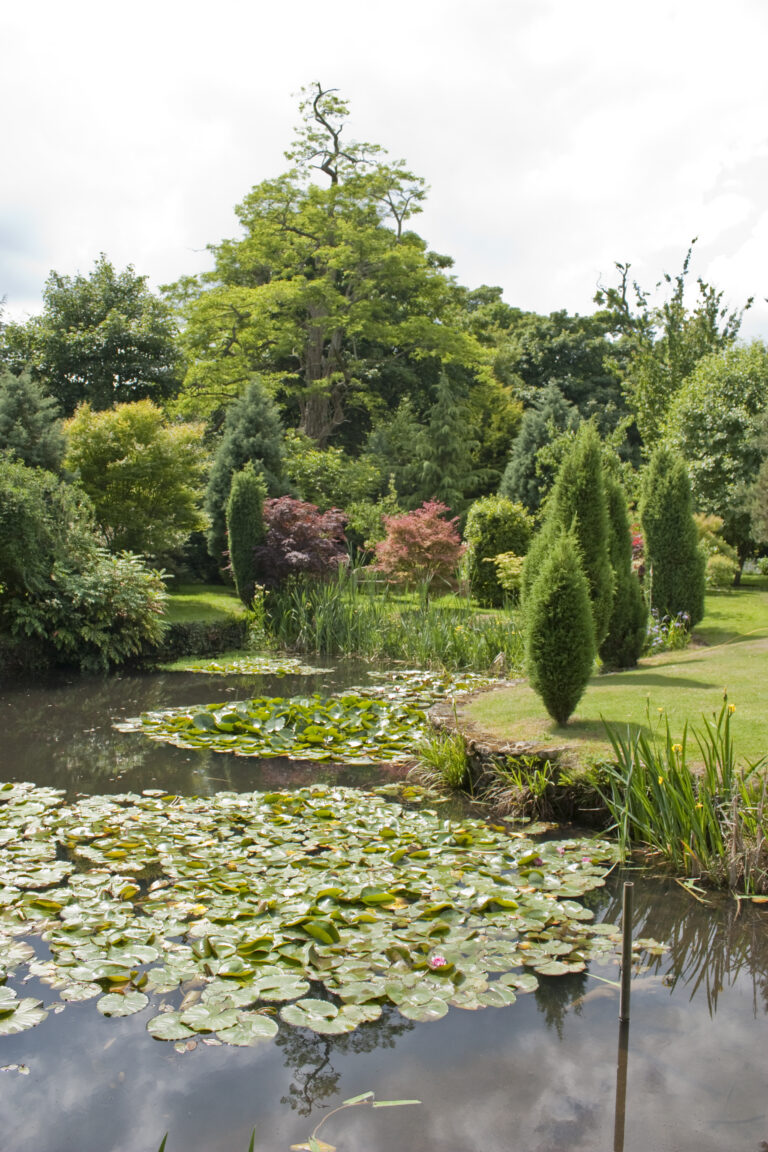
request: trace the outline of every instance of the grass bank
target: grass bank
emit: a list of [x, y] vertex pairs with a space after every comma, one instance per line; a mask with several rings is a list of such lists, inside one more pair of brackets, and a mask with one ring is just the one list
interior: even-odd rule
[[157, 650], [156, 658], [166, 663], [187, 657], [217, 655], [225, 651], [245, 648], [248, 640], [248, 617], [244, 606], [233, 590], [219, 585], [171, 585], [164, 615], [169, 627], [161, 647]]
[[746, 576], [741, 587], [708, 594], [705, 615], [689, 648], [643, 659], [635, 670], [593, 677], [576, 713], [565, 727], [556, 725], [548, 716], [537, 695], [525, 684], [488, 693], [461, 708], [460, 714], [497, 741], [534, 741], [545, 747], [571, 745], [578, 760], [596, 759], [612, 753], [602, 720], [650, 733], [668, 719], [673, 737], [678, 738], [685, 724], [700, 726], [702, 716], [718, 715], [725, 689], [734, 708], [733, 737], [739, 758], [753, 762], [768, 751], [768, 579]]

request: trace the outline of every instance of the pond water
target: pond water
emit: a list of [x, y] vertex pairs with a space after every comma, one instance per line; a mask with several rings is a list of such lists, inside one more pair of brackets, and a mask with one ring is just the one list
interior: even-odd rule
[[[341, 1151], [486, 1152], [557, 1152], [622, 1148], [630, 1152], [760, 1152], [768, 1138], [768, 1106], [765, 1096], [768, 995], [766, 912], [718, 898], [703, 906], [671, 880], [635, 875], [635, 936], [652, 937], [670, 946], [661, 957], [648, 957], [634, 977], [626, 1059], [619, 1059], [618, 991], [616, 964], [590, 965], [590, 972], [542, 979], [540, 988], [507, 1008], [451, 1012], [436, 1023], [416, 1024], [387, 1006], [380, 1020], [338, 1037], [282, 1026], [275, 1043], [255, 1048], [211, 1047], [202, 1042], [184, 1053], [151, 1038], [144, 1028], [151, 1009], [124, 1019], [102, 1018], [91, 1002], [69, 1005], [26, 1033], [0, 1037], [0, 1065], [27, 1068], [0, 1072], [0, 1148], [5, 1152], [155, 1152], [167, 1130], [167, 1152], [245, 1152], [255, 1127], [255, 1149], [272, 1152], [306, 1140], [324, 1114], [345, 1099], [373, 1089], [379, 1099], [419, 1098], [420, 1106], [377, 1110], [358, 1107], [333, 1116], [319, 1135]], [[110, 724], [146, 710], [262, 695], [290, 695], [363, 683], [363, 669], [352, 667], [318, 678], [227, 678], [171, 673], [6, 690], [0, 697], [2, 780], [24, 780], [65, 789], [69, 796], [166, 788], [180, 795], [299, 786], [320, 779], [344, 784], [381, 782], [403, 772], [255, 761], [155, 744], [139, 734], [115, 732]], [[622, 876], [614, 872], [607, 884], [584, 898], [599, 920], [619, 922]], [[57, 994], [30, 979], [22, 992], [53, 1005]]]

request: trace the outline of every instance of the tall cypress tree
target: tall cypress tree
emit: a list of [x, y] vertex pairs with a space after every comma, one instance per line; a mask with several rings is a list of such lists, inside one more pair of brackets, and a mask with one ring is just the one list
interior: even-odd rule
[[541, 697], [550, 716], [559, 724], [565, 724], [581, 698], [589, 680], [595, 657], [594, 627], [587, 579], [581, 562], [579, 546], [574, 534], [558, 531], [529, 593], [526, 610], [525, 648], [527, 673], [531, 685]]
[[590, 422], [581, 425], [572, 444], [562, 462], [552, 491], [546, 505], [544, 525], [532, 545], [523, 570], [522, 583], [523, 602], [530, 590], [551, 544], [550, 537], [553, 531], [573, 532], [579, 546], [582, 563], [589, 587], [595, 630], [595, 644], [601, 645], [606, 635], [613, 601], [614, 582], [608, 553], [608, 516], [603, 476], [601, 443], [595, 426]]
[[233, 475], [251, 461], [263, 477], [269, 496], [283, 495], [286, 487], [283, 475], [283, 458], [284, 454], [282, 428], [276, 407], [261, 381], [255, 377], [241, 398], [233, 402], [227, 410], [222, 438], [216, 452], [206, 491], [205, 508], [210, 520], [207, 539], [210, 555], [220, 562], [227, 545], [225, 510]]
[[226, 522], [229, 547], [230, 565], [237, 593], [244, 604], [249, 608], [253, 601], [256, 579], [254, 550], [256, 546], [263, 543], [266, 533], [263, 517], [263, 506], [267, 491], [263, 478], [255, 472], [253, 462], [249, 461], [241, 470], [233, 475], [226, 510]]
[[705, 558], [698, 546], [698, 534], [693, 515], [691, 487], [684, 459], [669, 449], [662, 446], [653, 453], [644, 476], [640, 511], [645, 553], [646, 579], [649, 583], [651, 607], [662, 617], [688, 613], [691, 628], [704, 616]]
[[619, 481], [607, 467], [604, 478], [609, 522], [609, 555], [615, 583], [614, 599], [607, 634], [600, 648], [600, 655], [606, 667], [617, 668], [633, 667], [641, 654], [647, 630], [648, 611], [638, 577], [632, 567], [632, 540], [625, 494]]

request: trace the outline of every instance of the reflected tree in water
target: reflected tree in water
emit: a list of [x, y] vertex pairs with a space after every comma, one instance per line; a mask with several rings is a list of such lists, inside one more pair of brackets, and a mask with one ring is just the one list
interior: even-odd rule
[[280, 1102], [288, 1105], [302, 1116], [309, 1116], [322, 1101], [338, 1096], [341, 1074], [333, 1065], [333, 1058], [370, 1053], [377, 1049], [394, 1048], [399, 1037], [414, 1027], [413, 1023], [400, 1015], [393, 1006], [384, 1005], [381, 1017], [375, 1022], [362, 1025], [352, 1032], [336, 1036], [319, 1035], [307, 1029], [292, 1028], [280, 1030], [275, 1042], [283, 1051], [285, 1067], [290, 1069], [293, 1077], [287, 1095], [282, 1097]]

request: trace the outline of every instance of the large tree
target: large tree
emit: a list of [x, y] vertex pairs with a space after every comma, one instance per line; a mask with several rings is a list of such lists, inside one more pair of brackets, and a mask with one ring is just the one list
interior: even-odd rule
[[148, 289], [146, 277], [137, 275], [131, 265], [119, 273], [103, 253], [89, 275], [63, 276], [52, 270], [43, 291], [44, 310], [25, 324], [7, 322], [0, 331], [0, 359], [16, 374], [27, 368], [59, 404], [63, 416], [70, 416], [79, 404], [86, 401], [95, 411], [143, 398], [162, 400], [174, 394], [180, 382], [180, 357], [175, 343], [176, 325], [169, 306]]
[[424, 183], [400, 163], [386, 164], [382, 148], [346, 139], [347, 103], [318, 83], [303, 93], [302, 120], [293, 148], [285, 154], [294, 167], [282, 175], [255, 186], [236, 210], [243, 235], [212, 247], [216, 265], [211, 273], [176, 286], [186, 314], [184, 341], [189, 360], [185, 389], [188, 403], [206, 412], [238, 395], [256, 370], [274, 390], [291, 421], [322, 447], [343, 424], [350, 406], [370, 405], [391, 364], [425, 364], [432, 376], [442, 361], [478, 365], [483, 359], [479, 343], [459, 322], [460, 292], [445, 271], [451, 262], [429, 251], [421, 238], [405, 227], [425, 197]]
[[765, 451], [758, 433], [768, 410], [768, 348], [759, 341], [746, 346], [731, 348], [701, 360], [677, 394], [669, 410], [664, 432], [665, 442], [682, 454], [687, 464], [694, 501], [699, 511], [720, 516], [724, 522], [723, 533], [727, 541], [737, 549], [741, 564], [752, 553], [754, 542], [746, 491], [756, 480]]

